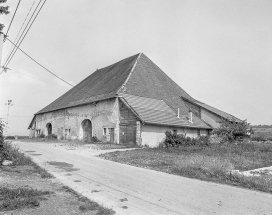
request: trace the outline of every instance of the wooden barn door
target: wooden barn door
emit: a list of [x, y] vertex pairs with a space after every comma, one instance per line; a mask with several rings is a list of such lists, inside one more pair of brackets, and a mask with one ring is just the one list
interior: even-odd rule
[[114, 128], [109, 128], [110, 142], [110, 143], [114, 143]]
[[120, 125], [120, 143], [125, 144], [131, 145], [136, 143], [136, 125]]
[[82, 122], [83, 136], [83, 140], [86, 142], [92, 142], [92, 124], [90, 120], [87, 119]]

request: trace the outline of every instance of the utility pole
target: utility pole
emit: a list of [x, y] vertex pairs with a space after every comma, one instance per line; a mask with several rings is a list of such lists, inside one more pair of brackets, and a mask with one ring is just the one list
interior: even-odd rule
[[4, 36], [2, 32], [0, 32], [0, 67], [2, 64], [1, 65], [2, 58], [3, 44], [4, 40]]
[[9, 106], [8, 107], [7, 117], [6, 128], [6, 137], [7, 135], [8, 128], [9, 114], [10, 106], [13, 106], [12, 101], [13, 100], [8, 100], [8, 101], [5, 105]]
[[11, 70], [7, 67], [6, 67], [3, 65], [2, 65], [1, 61], [2, 63], [2, 55], [3, 47], [3, 43], [5, 40], [6, 36], [1, 32], [0, 33], [0, 68], [2, 68], [2, 72], [1, 70], [0, 75], [5, 72], [8, 72], [6, 71]]

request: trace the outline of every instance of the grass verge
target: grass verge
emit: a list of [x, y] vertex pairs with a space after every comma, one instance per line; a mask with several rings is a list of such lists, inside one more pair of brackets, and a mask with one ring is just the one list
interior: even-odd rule
[[176, 148], [158, 148], [150, 149], [150, 148], [119, 152], [114, 152], [100, 155], [100, 157], [110, 160], [140, 167], [148, 168], [173, 174], [182, 176], [220, 183], [228, 184], [266, 192], [272, 193], [272, 177], [266, 175], [259, 177], [247, 177], [239, 175], [231, 175], [230, 171], [234, 169], [242, 171], [254, 169], [272, 165], [272, 144], [259, 143], [255, 142], [241, 142], [234, 144], [227, 144], [213, 145], [209, 147], [203, 147], [191, 146]]
[[20, 152], [18, 147], [12, 145], [10, 142], [6, 141], [3, 148], [4, 154], [5, 159], [12, 161], [11, 167], [12, 166], [23, 166], [27, 165], [35, 167], [34, 168], [34, 173], [40, 174], [41, 178], [54, 178], [54, 176], [46, 171], [44, 168], [39, 167], [35, 162], [34, 163], [30, 157], [25, 155], [24, 153]]
[[63, 186], [63, 190], [64, 188], [66, 192], [69, 192], [73, 194], [77, 197], [80, 202], [82, 202], [79, 206], [79, 210], [83, 212], [91, 211], [95, 211], [96, 213], [96, 215], [111, 215], [115, 214], [115, 210], [114, 212], [113, 210], [100, 205], [97, 203], [85, 197], [84, 197], [69, 187], [67, 186]]
[[20, 152], [18, 148], [9, 143], [5, 143], [4, 148], [5, 158], [12, 161], [12, 166], [4, 166], [0, 167], [0, 176], [3, 183], [0, 188], [0, 212], [13, 211], [18, 210], [20, 214], [77, 214], [81, 214], [112, 215], [116, 213], [112, 210], [102, 206], [82, 196], [73, 190], [58, 183], [54, 183], [50, 180], [43, 180], [46, 178], [52, 178], [53, 176], [44, 169], [40, 167], [31, 160], [31, 158]]
[[40, 200], [45, 200], [44, 196], [47, 195], [47, 196], [51, 194], [53, 192], [45, 191], [41, 191], [36, 189], [28, 188], [15, 188], [1, 187], [0, 190], [0, 211], [7, 211], [19, 209], [26, 208], [38, 207], [40, 203]]

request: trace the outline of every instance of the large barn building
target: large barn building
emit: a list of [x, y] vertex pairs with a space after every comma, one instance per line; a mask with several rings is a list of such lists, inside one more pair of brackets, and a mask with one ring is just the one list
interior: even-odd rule
[[194, 99], [179, 86], [145, 55], [141, 53], [122, 60], [116, 63], [96, 71], [63, 95], [35, 114], [29, 126], [31, 137], [36, 137], [42, 134], [46, 136], [54, 134], [60, 139], [77, 139], [91, 141], [95, 137], [99, 140], [105, 142], [113, 142], [119, 144], [129, 144], [146, 145], [152, 147], [156, 147], [165, 136], [165, 131], [169, 130], [192, 137], [196, 137], [200, 135], [208, 135], [212, 129], [218, 126], [221, 118], [240, 120], [233, 116]]

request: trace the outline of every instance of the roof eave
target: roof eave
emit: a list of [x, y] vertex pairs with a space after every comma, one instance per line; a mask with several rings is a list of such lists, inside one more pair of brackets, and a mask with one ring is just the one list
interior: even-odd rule
[[81, 104], [73, 105], [65, 107], [61, 107], [59, 108], [53, 109], [46, 111], [42, 111], [42, 112], [40, 111], [35, 114], [35, 115], [47, 113], [55, 111], [64, 109], [68, 108], [79, 107], [77, 106], [82, 106], [94, 103], [95, 102], [102, 101], [118, 97], [115, 95], [102, 99], [97, 99], [90, 102], [83, 103]]
[[161, 123], [145, 122], [145, 124], [150, 125], [166, 126], [180, 128], [189, 128], [202, 129], [206, 129], [213, 130], [213, 128], [209, 127], [196, 126], [184, 125], [180, 126], [182, 125], [173, 125]]
[[[198, 107], [206, 110], [207, 111], [216, 115], [219, 117], [229, 120], [229, 118], [223, 117], [223, 116], [219, 114], [214, 112], [214, 111], [208, 109], [200, 105], [199, 105], [193, 101], [186, 98], [182, 96], [181, 97], [182, 99], [188, 102], [192, 103]], [[226, 113], [227, 114], [233, 117], [234, 118], [236, 119], [234, 120], [243, 121], [238, 118], [230, 114]]]

